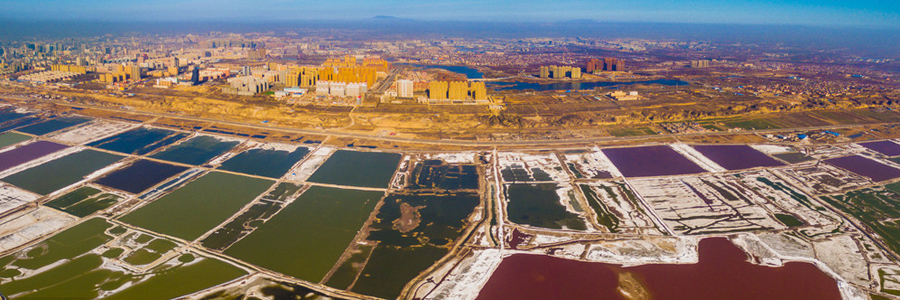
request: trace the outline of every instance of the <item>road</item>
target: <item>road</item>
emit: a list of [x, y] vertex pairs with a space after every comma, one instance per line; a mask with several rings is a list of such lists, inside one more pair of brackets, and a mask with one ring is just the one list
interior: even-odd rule
[[[722, 131], [689, 133], [667, 134], [648, 136], [636, 136], [618, 137], [612, 136], [578, 139], [517, 140], [513, 141], [487, 141], [444, 139], [430, 139], [410, 138], [395, 136], [378, 136], [366, 133], [343, 132], [324, 129], [310, 129], [254, 124], [210, 118], [184, 116], [162, 113], [147, 112], [74, 103], [62, 101], [11, 96], [0, 96], [0, 98], [22, 101], [39, 101], [64, 106], [93, 109], [117, 113], [125, 113], [192, 121], [197, 121], [215, 123], [265, 130], [275, 130], [306, 135], [319, 135], [343, 138], [360, 139], [389, 142], [466, 147], [524, 147], [545, 146], [549, 147], [566, 145], [595, 143], [615, 141], [637, 141], [670, 137], [674, 138], [685, 137], [731, 135], [736, 133]], [[897, 123], [875, 123], [862, 125], [835, 125], [777, 129], [747, 130], [738, 133], [760, 134], [775, 133], [782, 133], [788, 131], [809, 131], [832, 130], [868, 126], [899, 124]]]

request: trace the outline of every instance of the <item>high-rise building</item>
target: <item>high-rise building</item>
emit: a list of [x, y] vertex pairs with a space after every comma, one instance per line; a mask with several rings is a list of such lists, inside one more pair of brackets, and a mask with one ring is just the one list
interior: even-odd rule
[[449, 83], [448, 98], [452, 100], [466, 100], [468, 93], [468, 83], [465, 81], [454, 81]]
[[539, 77], [542, 78], [549, 78], [549, 68], [546, 66], [541, 66], [539, 69]]
[[398, 80], [397, 83], [397, 87], [398, 97], [405, 98], [411, 98], [413, 97], [414, 87], [414, 83], [410, 80]]
[[602, 70], [604, 62], [598, 59], [592, 59], [588, 61], [586, 68], [586, 72], [591, 73], [592, 73], [597, 70]]
[[264, 48], [259, 48], [254, 50], [250, 50], [248, 53], [248, 59], [255, 60], [260, 60], [266, 58], [266, 49]]
[[195, 66], [193, 70], [191, 78], [191, 82], [192, 82], [195, 84], [199, 83], [200, 79], [200, 72], [199, 67]]
[[173, 57], [173, 66], [177, 68], [180, 67], [180, 62], [178, 58], [177, 57]]
[[444, 100], [448, 99], [448, 89], [449, 85], [448, 82], [440, 81], [433, 81], [429, 83], [428, 95], [429, 99]]
[[605, 59], [604, 60], [603, 71], [624, 71], [625, 65], [624, 60], [613, 58], [607, 58]]
[[486, 86], [484, 82], [477, 81], [479, 82], [472, 82], [470, 90], [471, 91], [471, 95], [474, 100], [487, 100], [486, 91]]
[[319, 95], [328, 95], [329, 93], [329, 89], [330, 85], [329, 82], [325, 81], [317, 81], [315, 85], [316, 89], [316, 94]]
[[708, 68], [710, 65], [710, 61], [708, 60], [693, 60], [692, 62], [691, 60], [690, 67], [693, 68]]
[[571, 78], [576, 79], [580, 79], [581, 77], [581, 68], [579, 67], [572, 67], [570, 71], [571, 73]]
[[[262, 78], [251, 76], [241, 76], [239, 77], [231, 78], [226, 81], [232, 86], [223, 88], [223, 92], [229, 94], [233, 94], [251, 96], [268, 90], [270, 86], [266, 80]], [[195, 72], [199, 72], [199, 68], [195, 68]]]
[[331, 82], [329, 85], [329, 95], [334, 96], [341, 97], [345, 96], [345, 91], [347, 87], [347, 84], [342, 82]]
[[131, 78], [132, 80], [136, 81], [141, 79], [141, 70], [140, 66], [136, 65], [131, 65], [129, 70], [129, 74], [128, 74]]
[[549, 67], [550, 77], [556, 79], [561, 78], [558, 65], [557, 67], [554, 65]]

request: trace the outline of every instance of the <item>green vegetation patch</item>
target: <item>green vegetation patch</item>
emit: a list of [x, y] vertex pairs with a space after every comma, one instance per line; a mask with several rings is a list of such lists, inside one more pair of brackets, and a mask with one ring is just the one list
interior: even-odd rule
[[772, 129], [782, 128], [770, 120], [764, 119], [755, 119], [753, 120], [742, 120], [728, 121], [722, 122], [730, 128], [741, 128], [747, 130]]
[[195, 239], [224, 221], [246, 204], [254, 199], [272, 185], [273, 181], [216, 172], [211, 172], [159, 199], [121, 218], [122, 221], [157, 232], [189, 240]]
[[647, 127], [641, 127], [637, 128], [617, 128], [609, 129], [609, 133], [614, 136], [620, 137], [629, 136], [657, 135], [658, 133]]

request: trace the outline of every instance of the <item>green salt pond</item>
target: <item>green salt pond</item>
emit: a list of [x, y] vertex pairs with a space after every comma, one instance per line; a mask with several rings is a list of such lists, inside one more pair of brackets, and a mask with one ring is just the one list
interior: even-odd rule
[[[0, 278], [0, 288], [4, 294], [12, 299], [49, 299], [53, 298], [78, 299], [95, 299], [102, 293], [126, 287], [103, 299], [169, 299], [188, 294], [232, 280], [247, 274], [243, 270], [218, 260], [207, 258], [192, 259], [188, 262], [179, 261], [179, 257], [173, 258], [171, 262], [154, 267], [142, 273], [135, 273], [118, 268], [112, 269], [105, 269], [101, 266], [107, 258], [91, 251], [115, 238], [103, 232], [114, 225], [102, 219], [91, 219], [64, 231], [38, 244], [0, 259], [1, 273], [14, 273], [27, 270], [45, 269], [28, 277]], [[102, 253], [111, 256], [121, 253], [120, 247]]]
[[112, 194], [103, 193], [99, 190], [94, 188], [85, 186], [55, 199], [44, 205], [55, 208], [79, 217], [84, 217], [98, 211], [109, 207], [119, 202], [120, 197]]
[[[446, 254], [459, 238], [468, 222], [468, 218], [480, 202], [480, 197], [476, 193], [440, 194], [393, 194], [388, 196], [379, 210], [375, 220], [370, 226], [371, 230], [367, 240], [378, 242], [368, 261], [362, 270], [352, 290], [358, 293], [386, 298], [397, 298], [404, 286]], [[343, 285], [348, 275], [335, 273], [342, 277], [332, 278], [338, 284]], [[337, 270], [346, 272], [348, 266], [343, 265]]]
[[263, 267], [301, 279], [318, 283], [334, 265], [364, 224], [377, 203], [384, 196], [382, 192], [351, 190], [313, 186], [281, 211], [246, 237], [225, 250], [226, 254]]
[[194, 240], [226, 220], [241, 208], [261, 194], [272, 185], [273, 181], [216, 172], [211, 172], [159, 199], [152, 202], [121, 218], [122, 221], [157, 232], [189, 240]]
[[506, 189], [506, 198], [508, 199], [507, 210], [507, 216], [510, 221], [515, 223], [553, 229], [560, 229], [564, 228], [580, 230], [585, 230], [586, 226], [584, 222], [579, 216], [569, 212], [566, 209], [560, 202], [559, 196], [556, 191], [558, 187], [556, 184], [509, 184]]
[[9, 133], [0, 134], [0, 148], [9, 146], [31, 139], [31, 137], [26, 135], [21, 134], [12, 132], [7, 132]]

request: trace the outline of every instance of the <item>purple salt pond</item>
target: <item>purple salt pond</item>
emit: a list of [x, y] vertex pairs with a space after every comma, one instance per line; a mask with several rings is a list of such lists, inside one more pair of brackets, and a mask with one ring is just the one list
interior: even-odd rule
[[898, 144], [888, 140], [882, 141], [876, 141], [872, 142], [858, 143], [859, 145], [887, 156], [900, 156], [900, 144]]
[[736, 170], [753, 168], [758, 167], [769, 167], [782, 166], [784, 164], [747, 145], [697, 145], [692, 147], [717, 164], [728, 170]]
[[645, 146], [643, 147], [619, 148], [602, 149], [602, 151], [612, 162], [624, 176], [629, 177], [658, 176], [691, 174], [707, 172], [703, 168], [686, 158], [668, 146]]
[[44, 141], [38, 141], [33, 143], [0, 153], [0, 172], [5, 171], [19, 165], [33, 160], [54, 152], [67, 148], [67, 146], [55, 143]]
[[865, 177], [867, 177], [876, 182], [883, 181], [896, 178], [900, 178], [900, 169], [895, 168], [876, 161], [871, 159], [856, 155], [857, 156], [850, 156], [825, 160], [826, 163], [842, 168]]

